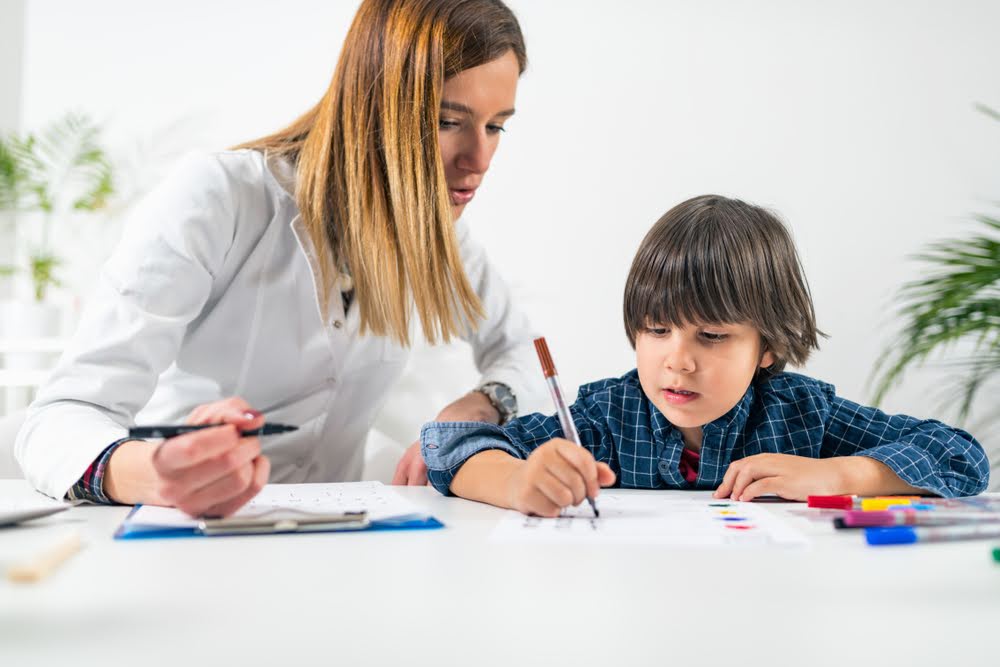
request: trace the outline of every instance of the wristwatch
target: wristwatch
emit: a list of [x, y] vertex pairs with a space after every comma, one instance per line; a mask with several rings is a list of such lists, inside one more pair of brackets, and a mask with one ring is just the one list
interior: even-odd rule
[[511, 419], [517, 416], [517, 399], [509, 386], [500, 382], [490, 381], [482, 384], [474, 390], [485, 395], [492, 405], [497, 411], [499, 415], [499, 424], [502, 425]]

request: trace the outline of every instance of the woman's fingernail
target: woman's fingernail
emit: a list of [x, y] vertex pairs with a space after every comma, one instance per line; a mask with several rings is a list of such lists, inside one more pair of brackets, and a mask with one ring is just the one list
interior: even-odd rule
[[244, 416], [248, 419], [255, 419], [263, 415], [262, 413], [256, 410], [249, 410], [244, 413]]

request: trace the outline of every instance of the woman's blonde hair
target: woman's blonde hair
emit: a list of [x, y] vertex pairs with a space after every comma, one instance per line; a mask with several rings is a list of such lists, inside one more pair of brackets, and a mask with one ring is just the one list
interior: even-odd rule
[[363, 0], [348, 33], [329, 88], [318, 104], [288, 127], [269, 136], [239, 146], [283, 157], [296, 165], [296, 197], [302, 219], [319, 254], [324, 290], [321, 297], [326, 307], [338, 269], [346, 269], [351, 276], [360, 313], [360, 332], [390, 336], [407, 346], [412, 303], [429, 342], [446, 341], [474, 326], [483, 315], [481, 304], [464, 271], [454, 230], [450, 199], [437, 138], [442, 89], [445, 79], [463, 70], [489, 62], [512, 50], [522, 73], [526, 65], [525, 44], [516, 18], [500, 0]]

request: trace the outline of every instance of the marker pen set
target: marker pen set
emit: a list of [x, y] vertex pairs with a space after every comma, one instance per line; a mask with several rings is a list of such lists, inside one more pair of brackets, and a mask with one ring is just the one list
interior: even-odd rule
[[[877, 546], [992, 538], [1000, 538], [1000, 508], [993, 503], [975, 499], [941, 499], [910, 496], [890, 496], [867, 498], [852, 496], [809, 496], [808, 507], [843, 510], [843, 515], [833, 520], [837, 529], [863, 529], [867, 544]], [[1000, 548], [994, 550], [994, 558], [999, 558]]]

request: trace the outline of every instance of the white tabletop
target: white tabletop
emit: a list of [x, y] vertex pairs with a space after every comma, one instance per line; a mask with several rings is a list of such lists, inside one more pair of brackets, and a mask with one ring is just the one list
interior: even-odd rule
[[[478, 503], [442, 497], [429, 488], [395, 488], [447, 524], [445, 529], [427, 531], [114, 541], [111, 536], [129, 508], [87, 506], [0, 532], [0, 567], [19, 554], [43, 548], [74, 528], [83, 534], [86, 547], [47, 579], [33, 585], [0, 581], [0, 665], [418, 665], [767, 665], [1000, 665], [1000, 566], [991, 560], [991, 541], [875, 548], [863, 545], [861, 534], [791, 517], [813, 540], [806, 549], [711, 550], [629, 546], [575, 547], [498, 544], [487, 539], [502, 511]], [[29, 492], [25, 481], [0, 480], [0, 499]], [[802, 505], [768, 505], [780, 513]]]

